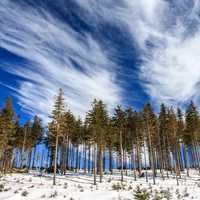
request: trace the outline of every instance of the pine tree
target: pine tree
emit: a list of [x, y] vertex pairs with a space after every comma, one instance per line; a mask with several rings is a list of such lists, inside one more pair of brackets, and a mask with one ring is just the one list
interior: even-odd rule
[[199, 170], [200, 172], [200, 165], [198, 149], [198, 143], [197, 139], [199, 119], [198, 118], [198, 113], [196, 108], [193, 102], [191, 100], [191, 102], [187, 109], [186, 110], [185, 119], [186, 123], [185, 138], [185, 142], [189, 145], [187, 146], [191, 147], [194, 154], [194, 159], [195, 165]]
[[119, 142], [120, 155], [121, 169], [121, 182], [123, 182], [123, 172], [124, 168], [123, 164], [124, 166], [123, 155], [124, 151], [123, 144], [123, 137], [125, 133], [125, 129], [127, 125], [126, 116], [125, 110], [124, 112], [120, 106], [117, 106], [116, 110], [115, 108], [114, 119], [113, 117], [115, 124], [116, 128], [117, 127]]
[[[68, 158], [69, 152], [69, 148], [71, 137], [73, 137], [75, 126], [75, 118], [71, 111], [69, 109], [68, 111], [63, 113], [61, 125], [60, 123], [60, 128], [61, 146], [61, 156], [62, 160], [61, 161], [62, 171], [65, 175], [66, 169], [66, 168], [69, 169], [69, 156]], [[67, 163], [67, 167], [66, 165]]]
[[116, 145], [118, 139], [117, 136], [117, 130], [115, 126], [114, 125], [114, 120], [110, 118], [109, 117], [108, 122], [107, 132], [105, 136], [106, 144], [107, 147], [109, 152], [109, 170], [112, 175], [113, 173], [113, 162], [112, 153], [114, 149], [114, 148]]
[[[31, 132], [29, 138], [29, 144], [30, 158], [32, 158], [32, 148], [34, 148], [33, 164], [32, 165], [34, 168], [35, 160], [36, 146], [38, 142], [42, 139], [43, 135], [43, 131], [44, 131], [42, 126], [42, 122], [40, 118], [37, 116], [35, 116], [33, 120], [33, 122], [31, 126]], [[29, 164], [29, 169], [30, 167], [30, 162]]]
[[[139, 140], [138, 133], [139, 127], [138, 113], [133, 111], [131, 107], [129, 107], [126, 112], [127, 118], [127, 125], [128, 139], [126, 140], [129, 140], [130, 144], [129, 143], [130, 147], [132, 156], [132, 160], [134, 164], [134, 176], [136, 182], [136, 162], [138, 165], [139, 175], [141, 172], [140, 162], [139, 147]], [[134, 150], [138, 153], [136, 154], [135, 152], [134, 154]]]
[[63, 122], [63, 117], [65, 105], [64, 102], [64, 94], [62, 90], [63, 89], [59, 89], [59, 91], [58, 96], [57, 96], [54, 104], [54, 108], [52, 112], [52, 116], [53, 120], [49, 125], [49, 133], [55, 138], [55, 142], [54, 144], [55, 148], [54, 161], [54, 168], [53, 185], [57, 184], [56, 183], [56, 179], [57, 165], [57, 160], [58, 146], [59, 138], [61, 135], [61, 133], [60, 128]]
[[144, 106], [143, 117], [144, 117], [145, 129], [147, 133], [148, 138], [149, 154], [149, 159], [153, 174], [153, 184], [155, 184], [156, 169], [155, 168], [155, 154], [154, 156], [155, 145], [154, 140], [155, 142], [155, 136], [157, 132], [157, 122], [155, 114], [154, 114], [151, 106], [149, 103]]
[[[185, 126], [183, 118], [183, 116], [182, 112], [180, 108], [177, 108], [177, 121], [178, 125], [177, 130], [177, 135], [179, 142], [179, 151], [181, 163], [181, 169], [182, 171], [184, 167], [185, 167], [187, 171], [187, 175], [189, 176], [189, 172], [188, 163], [187, 165], [188, 160], [186, 152], [186, 150], [184, 142], [184, 130]], [[183, 150], [183, 160], [181, 154], [181, 150]]]
[[12, 152], [14, 144], [15, 139], [16, 127], [15, 128], [16, 122], [16, 117], [15, 112], [12, 105], [12, 100], [9, 96], [5, 101], [5, 105], [0, 114], [1, 127], [0, 136], [2, 142], [0, 142], [1, 151], [2, 157], [1, 172], [2, 170], [5, 174], [11, 167], [11, 164]]
[[178, 126], [178, 122], [176, 116], [176, 115], [173, 108], [171, 107], [168, 111], [169, 123], [169, 127], [168, 125], [169, 130], [169, 134], [168, 134], [170, 142], [170, 148], [173, 156], [174, 166], [175, 171], [176, 175], [177, 185], [179, 185], [178, 176], [179, 174], [180, 176], [180, 164], [178, 158], [178, 147], [179, 141], [177, 135]]
[[72, 143], [73, 143], [76, 148], [76, 154], [75, 158], [76, 156], [75, 168], [75, 172], [78, 172], [79, 164], [79, 147], [81, 143], [82, 145], [83, 137], [83, 123], [81, 119], [79, 118], [75, 121], [74, 128], [74, 133], [71, 138]]
[[98, 158], [99, 163], [98, 168], [100, 175], [100, 182], [102, 182], [103, 172], [103, 155], [102, 155], [105, 144], [104, 137], [107, 129], [108, 121], [108, 116], [105, 104], [100, 100], [101, 101], [94, 100], [92, 104], [92, 108], [87, 114], [86, 120], [86, 124], [88, 124], [89, 131], [91, 131], [94, 144], [94, 161], [93, 159], [94, 165], [94, 184], [96, 184], [96, 145], [97, 143], [98, 150], [98, 154], [99, 160]]
[[26, 167], [24, 166], [26, 165], [23, 165], [25, 160], [26, 160], [24, 156], [26, 148], [27, 148], [27, 139], [29, 138], [30, 132], [30, 121], [26, 122], [23, 128], [23, 139], [21, 153], [21, 159], [20, 168]]
[[160, 164], [160, 171], [163, 178], [164, 179], [163, 169], [166, 169], [167, 171], [167, 178], [168, 176], [168, 167], [169, 169], [168, 162], [168, 153], [166, 145], [167, 142], [166, 141], [168, 136], [167, 135], [167, 124], [168, 126], [167, 119], [168, 121], [167, 114], [167, 109], [164, 104], [161, 104], [160, 109], [159, 117], [158, 122], [158, 148]]

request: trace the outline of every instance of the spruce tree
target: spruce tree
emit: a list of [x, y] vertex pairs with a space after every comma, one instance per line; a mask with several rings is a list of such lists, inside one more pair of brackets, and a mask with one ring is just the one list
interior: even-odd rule
[[12, 100], [9, 96], [5, 101], [5, 104], [3, 109], [2, 110], [0, 115], [1, 119], [1, 130], [0, 137], [2, 142], [0, 142], [2, 154], [2, 158], [1, 171], [3, 171], [3, 173], [5, 173], [11, 168], [11, 164], [12, 152], [15, 140], [16, 126], [15, 128], [16, 122], [16, 117], [14, 109], [13, 110]]
[[144, 107], [143, 114], [145, 126], [145, 130], [147, 133], [148, 139], [149, 153], [149, 157], [150, 165], [152, 169], [153, 177], [153, 184], [155, 184], [156, 169], [155, 168], [155, 156], [154, 152], [155, 148], [155, 142], [154, 144], [155, 138], [155, 136], [157, 132], [157, 120], [155, 115], [151, 106], [151, 104], [147, 103]]
[[198, 133], [198, 129], [199, 119], [197, 110], [193, 102], [191, 101], [190, 105], [187, 107], [185, 117], [186, 125], [185, 136], [185, 142], [189, 145], [187, 146], [191, 147], [194, 155], [194, 161], [195, 165], [199, 170], [200, 172], [200, 163], [199, 159], [198, 144], [197, 137]]
[[121, 165], [120, 163], [121, 167], [121, 182], [123, 182], [123, 175], [124, 165], [123, 167], [124, 163], [123, 158], [124, 158], [123, 153], [124, 155], [123, 141], [124, 143], [123, 138], [125, 133], [125, 129], [127, 125], [126, 116], [126, 114], [124, 110], [122, 110], [121, 106], [117, 106], [116, 110], [115, 108], [114, 118], [113, 118], [118, 132], [119, 148], [120, 159]]
[[94, 165], [94, 184], [96, 184], [96, 145], [97, 143], [98, 150], [98, 154], [99, 160], [98, 158], [99, 163], [98, 164], [98, 168], [100, 175], [100, 182], [102, 182], [103, 172], [103, 155], [102, 155], [104, 147], [105, 147], [105, 141], [104, 139], [106, 132], [108, 124], [108, 115], [105, 104], [100, 100], [101, 101], [94, 100], [92, 104], [92, 108], [87, 114], [86, 120], [86, 124], [88, 124], [89, 131], [91, 131], [94, 144], [94, 161], [93, 159]]
[[59, 138], [61, 135], [61, 133], [60, 128], [63, 122], [63, 116], [65, 107], [64, 98], [64, 94], [62, 89], [59, 89], [58, 97], [57, 95], [56, 98], [54, 105], [54, 108], [52, 112], [52, 116], [53, 120], [49, 125], [49, 134], [55, 138], [55, 142], [54, 145], [55, 149], [54, 158], [54, 168], [53, 185], [57, 184], [56, 183], [56, 179], [57, 165], [57, 160], [58, 146]]
[[[32, 158], [32, 148], [34, 148], [34, 152], [33, 161], [32, 167], [34, 167], [35, 163], [36, 146], [41, 139], [42, 139], [44, 130], [43, 128], [41, 119], [37, 116], [35, 116], [33, 120], [33, 122], [31, 126], [31, 132], [29, 138], [29, 144], [30, 158]], [[29, 169], [30, 167], [30, 162], [29, 164]]]

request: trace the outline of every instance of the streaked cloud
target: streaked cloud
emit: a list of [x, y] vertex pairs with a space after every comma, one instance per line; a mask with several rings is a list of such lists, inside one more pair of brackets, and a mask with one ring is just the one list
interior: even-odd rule
[[26, 81], [20, 81], [19, 88], [13, 88], [16, 92], [19, 103], [25, 111], [31, 114], [38, 114], [46, 121], [52, 106], [54, 96], [60, 87], [64, 89], [66, 101], [70, 109], [77, 115], [83, 116], [89, 107], [91, 102], [94, 98], [101, 99], [108, 105], [110, 110], [116, 104], [121, 101], [120, 92], [120, 87], [116, 84], [115, 73], [115, 65], [108, 56], [106, 52], [94, 38], [88, 34], [80, 34], [54, 16], [44, 7], [29, 7], [27, 3], [22, 4], [12, 1], [0, 1], [0, 21], [1, 25], [0, 36], [0, 46], [17, 55], [26, 59], [25, 64], [16, 65], [9, 63], [1, 63], [1, 67], [8, 72], [23, 77]]
[[[26, 2], [22, 5], [16, 2], [8, 0], [4, 0], [0, 2], [0, 19], [1, 27], [0, 34], [0, 46], [26, 59], [29, 63], [14, 67], [4, 63], [8, 72], [13, 73], [25, 78], [27, 81], [20, 82], [20, 87], [16, 89], [18, 93], [18, 98], [23, 107], [30, 112], [37, 112], [44, 116], [48, 115], [46, 112], [52, 105], [52, 98], [60, 87], [65, 88], [66, 100], [70, 107], [78, 114], [82, 114], [87, 110], [92, 99], [96, 97], [104, 100], [111, 108], [117, 104], [123, 102], [123, 85], [116, 77], [119, 68], [123, 67], [118, 65], [114, 57], [122, 58], [124, 52], [115, 51], [114, 47], [109, 45], [105, 46], [100, 43], [100, 40], [89, 34], [89, 32], [79, 33], [75, 31], [67, 24], [56, 17], [44, 6], [40, 6], [40, 8], [26, 7]], [[200, 5], [200, 0], [142, 0], [138, 1], [134, 0], [121, 0], [117, 1], [111, 0], [74, 0], [73, 2], [82, 10], [76, 13], [80, 19], [89, 26], [98, 29], [104, 23], [108, 23], [119, 29], [123, 35], [128, 35], [131, 45], [137, 49], [141, 63], [136, 67], [133, 79], [140, 78], [138, 80], [146, 92], [157, 105], [161, 102], [176, 105], [181, 105], [193, 98], [197, 103], [200, 96], [198, 90], [200, 78], [200, 67], [199, 62], [200, 54], [198, 48], [200, 41], [199, 21]], [[60, 1], [59, 8], [65, 11], [64, 1]], [[128, 79], [130, 79], [130, 73]]]
[[[192, 99], [196, 100], [198, 104], [199, 94], [200, 70], [199, 60], [200, 56], [199, 46], [200, 40], [200, 33], [199, 29], [200, 21], [200, 0], [178, 0], [174, 1], [160, 0], [144, 0], [138, 1], [122, 0], [114, 4], [112, 0], [106, 1], [97, 1], [93, 0], [79, 1], [76, 2], [95, 16], [94, 20], [100, 16], [101, 20], [105, 20], [122, 28], [131, 35], [134, 42], [136, 42], [142, 63], [138, 67], [138, 75], [140, 78], [140, 83], [143, 87], [148, 95], [158, 104], [161, 102], [174, 105], [180, 105]], [[114, 5], [112, 10], [109, 5], [113, 3]]]

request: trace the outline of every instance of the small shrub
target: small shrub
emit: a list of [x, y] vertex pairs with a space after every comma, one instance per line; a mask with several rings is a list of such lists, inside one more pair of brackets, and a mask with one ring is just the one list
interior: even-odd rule
[[84, 189], [82, 188], [81, 187], [80, 192], [84, 192]]
[[15, 190], [14, 192], [15, 194], [19, 193], [18, 190]]
[[112, 184], [112, 189], [115, 190], [119, 191], [120, 190], [125, 189], [125, 185], [121, 184], [118, 182], [117, 184], [113, 183], [115, 184]]
[[132, 190], [133, 189], [131, 185], [129, 185], [128, 190]]
[[141, 189], [138, 185], [134, 191], [133, 190], [133, 195], [135, 200], [149, 200], [150, 199], [150, 195], [148, 191], [145, 189]]
[[175, 192], [177, 196], [177, 199], [181, 199], [182, 198], [180, 193], [178, 188], [177, 190], [176, 188], [176, 192]]
[[55, 192], [48, 197], [51, 198], [55, 198], [57, 195], [58, 197], [58, 195], [57, 191], [53, 191]]
[[161, 190], [160, 193], [162, 194], [163, 198], [165, 198], [167, 200], [171, 200], [172, 199], [172, 195], [169, 190], [169, 188], [166, 190]]
[[32, 185], [27, 188], [34, 188], [34, 185]]
[[187, 192], [187, 188], [185, 188], [184, 192], [183, 197], [189, 197], [189, 193]]
[[2, 184], [0, 184], [0, 192], [3, 192], [4, 188], [4, 185]]
[[163, 198], [161, 194], [156, 190], [155, 189], [155, 193], [152, 199], [153, 200], [162, 200]]
[[5, 188], [4, 191], [6, 192], [12, 189], [10, 188], [12, 187], [7, 187], [9, 188]]
[[21, 194], [21, 196], [27, 196], [28, 194], [28, 193], [25, 189]]
[[111, 178], [109, 178], [107, 182], [110, 183], [111, 182]]
[[64, 189], [67, 189], [68, 187], [68, 183], [65, 182], [64, 185]]
[[42, 198], [46, 198], [46, 195], [44, 194], [40, 197]]

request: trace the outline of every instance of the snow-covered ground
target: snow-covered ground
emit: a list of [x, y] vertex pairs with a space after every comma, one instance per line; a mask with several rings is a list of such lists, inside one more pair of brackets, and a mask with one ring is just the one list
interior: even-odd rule
[[52, 199], [63, 200], [61, 199], [74, 200], [119, 200], [117, 199], [126, 200], [133, 200], [134, 198], [133, 192], [139, 184], [141, 189], [144, 188], [148, 190], [151, 195], [151, 199], [155, 199], [156, 193], [162, 196], [170, 196], [169, 193], [172, 195], [171, 200], [182, 199], [191, 199], [200, 200], [200, 177], [193, 172], [190, 178], [186, 178], [183, 174], [183, 178], [179, 182], [179, 186], [176, 185], [176, 180], [173, 176], [172, 178], [163, 180], [159, 178], [156, 179], [156, 185], [152, 185], [152, 179], [149, 179], [149, 183], [146, 183], [145, 178], [140, 178], [135, 181], [132, 173], [124, 177], [123, 189], [116, 190], [118, 186], [121, 186], [120, 181], [120, 176], [118, 175], [111, 176], [107, 175], [104, 176], [103, 183], [98, 183], [96, 187], [93, 184], [93, 176], [78, 174], [69, 173], [64, 176], [57, 175], [57, 182], [56, 186], [52, 186], [52, 176], [48, 175], [38, 176], [36, 172], [32, 172], [29, 174], [17, 174], [7, 175], [0, 178], [0, 200], [25, 200], [23, 199], [31, 200]]

